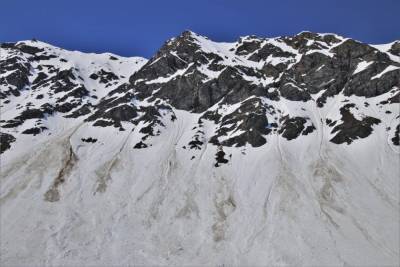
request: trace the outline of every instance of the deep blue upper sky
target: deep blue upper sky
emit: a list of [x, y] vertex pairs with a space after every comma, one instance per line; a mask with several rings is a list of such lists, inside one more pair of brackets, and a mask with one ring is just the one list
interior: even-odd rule
[[201, 0], [145, 0], [141, 1], [115, 0], [1, 0], [0, 42], [21, 40], [35, 38], [64, 48], [92, 52], [112, 52], [120, 55], [149, 57], [168, 39], [177, 35], [185, 29], [189, 29], [218, 41], [233, 41], [244, 35], [256, 35], [266, 37], [295, 34], [304, 30], [319, 32], [333, 32], [368, 43], [385, 43], [400, 39], [400, 0]]

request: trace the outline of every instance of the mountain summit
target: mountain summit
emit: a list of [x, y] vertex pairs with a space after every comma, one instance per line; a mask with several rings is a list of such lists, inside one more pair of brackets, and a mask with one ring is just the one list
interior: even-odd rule
[[232, 43], [215, 42], [189, 30], [179, 36], [168, 40], [150, 60], [138, 57], [125, 58], [110, 53], [92, 54], [64, 50], [36, 40], [0, 44], [0, 123], [1, 183], [0, 196], [1, 220], [1, 261], [7, 265], [221, 265], [399, 265], [399, 211], [400, 55], [400, 41], [382, 45], [370, 45], [334, 34], [303, 33], [275, 38], [243, 37]]

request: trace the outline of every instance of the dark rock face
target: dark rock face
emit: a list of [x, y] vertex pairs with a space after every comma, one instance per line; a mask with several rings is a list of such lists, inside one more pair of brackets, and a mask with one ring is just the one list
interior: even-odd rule
[[301, 101], [305, 102], [311, 99], [311, 97], [309, 93], [305, 90], [292, 83], [288, 82], [290, 83], [285, 83], [282, 87], [281, 85], [280, 91], [281, 95], [287, 99], [294, 101]]
[[[9, 95], [20, 96], [20, 91], [24, 89], [29, 83], [28, 75], [29, 77], [29, 71], [31, 67], [30, 63], [22, 58], [17, 56], [18, 55], [13, 55], [13, 56], [1, 61], [0, 62], [0, 86], [2, 86], [2, 90], [0, 92], [0, 99], [6, 99]], [[8, 75], [4, 75], [8, 73]]]
[[33, 119], [39, 119], [38, 122], [46, 116], [46, 114], [51, 114], [53, 113], [53, 109], [51, 105], [47, 105], [45, 104], [38, 109], [30, 109], [29, 107], [21, 112], [20, 115], [16, 116], [14, 119], [6, 121], [5, 122], [2, 126], [4, 128], [11, 128], [16, 127], [23, 124], [26, 120]]
[[221, 146], [218, 150], [218, 152], [216, 154], [216, 162], [214, 166], [217, 167], [218, 167], [222, 164], [225, 164], [229, 162], [230, 161], [225, 158], [226, 153], [225, 155], [225, 153], [222, 149], [222, 148]]
[[97, 139], [95, 138], [90, 137], [86, 138], [81, 138], [81, 141], [89, 143], [93, 143], [97, 142]]
[[91, 74], [89, 77], [94, 80], [99, 80], [100, 83], [107, 84], [106, 87], [110, 86], [112, 81], [118, 80], [119, 78], [118, 76], [111, 72], [106, 71], [102, 69], [96, 73]]
[[18, 47], [18, 48], [21, 52], [33, 55], [37, 54], [35, 53], [43, 52], [43, 49], [42, 49], [32, 46], [27, 45], [23, 43], [16, 46]]
[[194, 73], [191, 75], [189, 75], [180, 79], [175, 79], [168, 83], [163, 86], [163, 89], [154, 94], [154, 96], [164, 99], [169, 100], [170, 104], [179, 109], [190, 110], [195, 110], [200, 111], [205, 110], [204, 106], [212, 102], [212, 95], [206, 94], [209, 92], [206, 92], [207, 88], [204, 88], [201, 93], [199, 89], [200, 85], [200, 80], [204, 77], [199, 73]]
[[201, 149], [201, 147], [203, 144], [203, 142], [198, 139], [200, 137], [197, 135], [193, 137], [196, 139], [191, 141], [188, 144], [190, 149]]
[[65, 115], [65, 118], [76, 118], [87, 115], [91, 113], [91, 104], [84, 104], [79, 108], [70, 113], [71, 114]]
[[397, 124], [396, 130], [394, 136], [391, 140], [392, 141], [394, 145], [399, 146], [400, 144], [400, 123], [398, 126]]
[[[195, 41], [193, 34], [189, 32], [185, 32], [174, 40], [167, 42], [153, 58], [138, 72], [130, 78], [130, 82], [135, 88], [137, 92], [136, 96], [140, 99], [146, 98], [151, 95], [153, 91], [158, 90], [152, 96], [167, 100], [170, 104], [179, 109], [191, 110], [197, 112], [203, 111], [218, 101], [232, 86], [225, 83], [226, 77], [232, 74], [233, 70], [229, 69], [224, 72], [217, 81], [207, 82], [202, 81], [207, 77], [202, 73], [197, 68], [203, 64], [210, 63], [215, 63], [221, 60], [219, 56], [215, 54], [203, 52]], [[183, 72], [182, 75], [172, 78], [168, 80], [168, 77], [173, 75], [177, 72]], [[218, 84], [222, 84], [226, 87], [219, 90]], [[156, 81], [161, 77], [160, 83]], [[165, 78], [169, 82], [164, 82]], [[218, 66], [213, 67], [218, 68]]]
[[106, 127], [112, 125], [118, 128], [122, 128], [121, 121], [129, 121], [137, 116], [137, 111], [136, 107], [128, 105], [121, 105], [116, 107], [114, 105], [110, 106], [104, 106], [96, 110], [93, 115], [89, 116], [85, 121], [97, 121], [92, 125]]
[[394, 43], [390, 49], [389, 52], [393, 54], [393, 55], [400, 56], [400, 41], [398, 41], [394, 42]]
[[[192, 137], [191, 141], [189, 141], [188, 145], [189, 149], [194, 150], [201, 150], [206, 142], [207, 142], [205, 139], [204, 125], [203, 120], [201, 117], [198, 121], [197, 126], [194, 126], [191, 131], [195, 131]], [[183, 148], [185, 149], [188, 147], [184, 146]]]
[[289, 140], [295, 139], [302, 134], [303, 135], [307, 135], [312, 132], [316, 129], [314, 125], [310, 122], [311, 125], [308, 125], [306, 128], [305, 125], [309, 119], [301, 117], [284, 117], [283, 120], [282, 124], [278, 132], [285, 138]]
[[0, 154], [1, 154], [5, 151], [11, 148], [11, 143], [15, 142], [16, 140], [17, 139], [13, 136], [9, 134], [0, 132]]
[[[207, 59], [200, 53], [195, 52], [201, 48], [194, 41], [193, 35], [189, 32], [183, 32], [180, 36], [165, 43], [156, 54], [153, 58], [149, 60], [147, 64], [144, 65], [140, 72], [135, 73], [130, 79], [131, 84], [141, 79], [149, 80], [153, 80], [161, 77], [165, 77], [187, 67], [189, 63], [195, 61], [203, 62]], [[170, 53], [175, 52], [177, 53]]]
[[334, 143], [339, 144], [345, 143], [350, 144], [355, 140], [359, 138], [365, 138], [369, 136], [373, 131], [372, 126], [381, 122], [379, 119], [371, 117], [365, 117], [361, 120], [356, 119], [353, 115], [350, 110], [351, 107], [354, 107], [354, 104], [346, 104], [339, 110], [342, 116], [341, 123], [337, 125], [333, 128], [332, 133], [337, 133], [330, 141]]
[[307, 101], [311, 99], [311, 94], [316, 94], [323, 90], [326, 90], [318, 100], [316, 101], [322, 106], [328, 96], [332, 96], [338, 94], [343, 88], [347, 80], [347, 75], [338, 68], [330, 57], [321, 53], [314, 53], [303, 55], [299, 62], [292, 67], [283, 77], [283, 87], [280, 89], [283, 96], [288, 99], [296, 101]]
[[161, 134], [160, 126], [161, 128], [165, 127], [164, 121], [167, 116], [173, 122], [176, 118], [176, 117], [171, 107], [163, 104], [159, 102], [155, 102], [154, 106], [149, 106], [141, 107], [139, 111], [142, 115], [142, 116], [135, 120], [134, 124], [138, 124], [139, 122], [143, 122], [146, 126], [142, 127], [139, 132], [143, 134], [142, 141], [146, 140], [149, 136], [157, 136]]
[[265, 136], [273, 130], [271, 129], [277, 126], [269, 124], [266, 114], [266, 106], [257, 98], [252, 98], [242, 103], [240, 107], [231, 113], [219, 118], [217, 122], [220, 125], [217, 130], [215, 135], [210, 140], [210, 142], [216, 145], [230, 146], [234, 146], [238, 147], [246, 145], [247, 143], [254, 147], [258, 147], [264, 145], [266, 142]]
[[373, 77], [383, 71], [387, 67], [392, 64], [398, 65], [398, 63], [391, 61], [389, 57], [385, 54], [365, 44], [362, 44], [352, 40], [347, 40], [342, 44], [334, 48], [335, 56], [335, 64], [348, 72], [353, 72], [361, 61], [372, 62], [374, 63], [363, 71], [356, 74], [348, 78], [348, 80], [344, 88], [344, 94], [348, 96], [352, 95], [370, 97], [378, 96], [391, 90], [395, 86], [400, 86], [400, 71], [394, 71], [386, 73], [384, 79], [373, 79]]
[[45, 130], [47, 130], [47, 128], [45, 127], [32, 127], [34, 128], [27, 129], [22, 132], [22, 134], [36, 135], [39, 134]]
[[235, 54], [240, 55], [248, 55], [254, 52], [260, 48], [262, 41], [260, 40], [249, 38], [246, 40], [247, 39], [242, 40], [244, 39], [239, 40], [239, 43], [237, 48], [235, 52]]
[[134, 149], [139, 149], [146, 148], [149, 146], [147, 145], [144, 143], [143, 142], [143, 141], [138, 142], [140, 143], [135, 144]]
[[[286, 36], [281, 39], [288, 45], [298, 50], [302, 53], [305, 53], [312, 50], [317, 50], [325, 48], [329, 45], [339, 44], [341, 40], [336, 36], [332, 34], [328, 34], [320, 35], [316, 33], [308, 32], [302, 32], [294, 36]], [[309, 41], [312, 41], [310, 46]]]
[[[243, 79], [241, 73], [248, 70], [243, 68], [231, 67], [218, 63], [223, 60], [219, 55], [212, 53], [202, 51], [200, 45], [197, 43], [195, 34], [188, 32], [184, 32], [181, 36], [165, 44], [155, 56], [138, 72], [130, 78], [130, 82], [137, 92], [136, 96], [140, 99], [145, 98], [151, 95], [153, 91], [157, 91], [152, 96], [168, 100], [171, 105], [177, 108], [196, 112], [200, 112], [204, 111], [219, 101], [225, 96], [228, 102], [234, 102], [243, 100], [251, 95], [257, 90], [257, 86], [252, 85]], [[203, 72], [198, 69], [203, 65], [208, 65], [209, 71], [217, 71], [221, 73], [216, 78], [209, 80]], [[178, 71], [183, 73], [168, 80], [168, 76], [172, 76]], [[161, 77], [165, 77], [166, 81], [162, 79], [157, 83], [157, 79]], [[257, 75], [255, 72], [251, 75]]]
[[280, 48], [271, 44], [267, 43], [249, 57], [249, 60], [260, 62], [260, 61], [265, 59], [269, 56], [271, 55], [275, 57], [286, 57], [290, 58], [291, 57], [295, 57], [295, 54], [285, 51], [284, 51]]
[[[373, 97], [388, 92], [395, 86], [399, 86], [400, 78], [399, 74], [400, 70], [392, 71], [385, 74], [383, 79], [373, 79], [373, 77], [381, 72], [387, 67], [392, 64], [397, 64], [389, 59], [387, 55], [367, 45], [350, 40], [348, 40], [330, 50], [330, 53], [333, 53], [333, 57], [317, 52], [303, 55], [298, 63], [296, 64], [283, 75], [280, 89], [283, 96], [288, 99], [295, 101], [306, 101], [310, 99], [309, 94], [314, 94], [324, 90], [325, 91], [316, 102], [321, 106], [326, 102], [326, 98], [337, 94], [343, 90], [345, 95], [349, 96], [353, 95], [369, 97]], [[358, 64], [363, 61], [368, 62], [374, 62], [367, 69], [354, 75], [351, 74], [356, 70]]]

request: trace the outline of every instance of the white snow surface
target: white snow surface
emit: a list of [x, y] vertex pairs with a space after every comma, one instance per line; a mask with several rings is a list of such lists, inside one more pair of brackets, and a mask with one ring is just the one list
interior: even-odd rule
[[358, 64], [355, 71], [354, 70], [353, 75], [363, 71], [364, 70], [368, 68], [368, 66], [372, 64], [374, 62], [372, 61], [368, 62], [364, 61], [362, 61], [359, 63]]

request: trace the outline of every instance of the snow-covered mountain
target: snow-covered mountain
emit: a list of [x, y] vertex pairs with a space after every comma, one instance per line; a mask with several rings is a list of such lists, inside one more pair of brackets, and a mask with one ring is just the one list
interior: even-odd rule
[[64, 50], [36, 40], [1, 44], [0, 53], [0, 117], [1, 186], [0, 190], [1, 226], [1, 265], [35, 266], [166, 265], [303, 265], [323, 266], [366, 265], [399, 265], [400, 105], [400, 41], [384, 45], [370, 45], [336, 35], [304, 32], [294, 36], [273, 38], [244, 37], [233, 43], [220, 43], [188, 31], [165, 43], [150, 60], [138, 57], [126, 58], [111, 54], [90, 54]]

